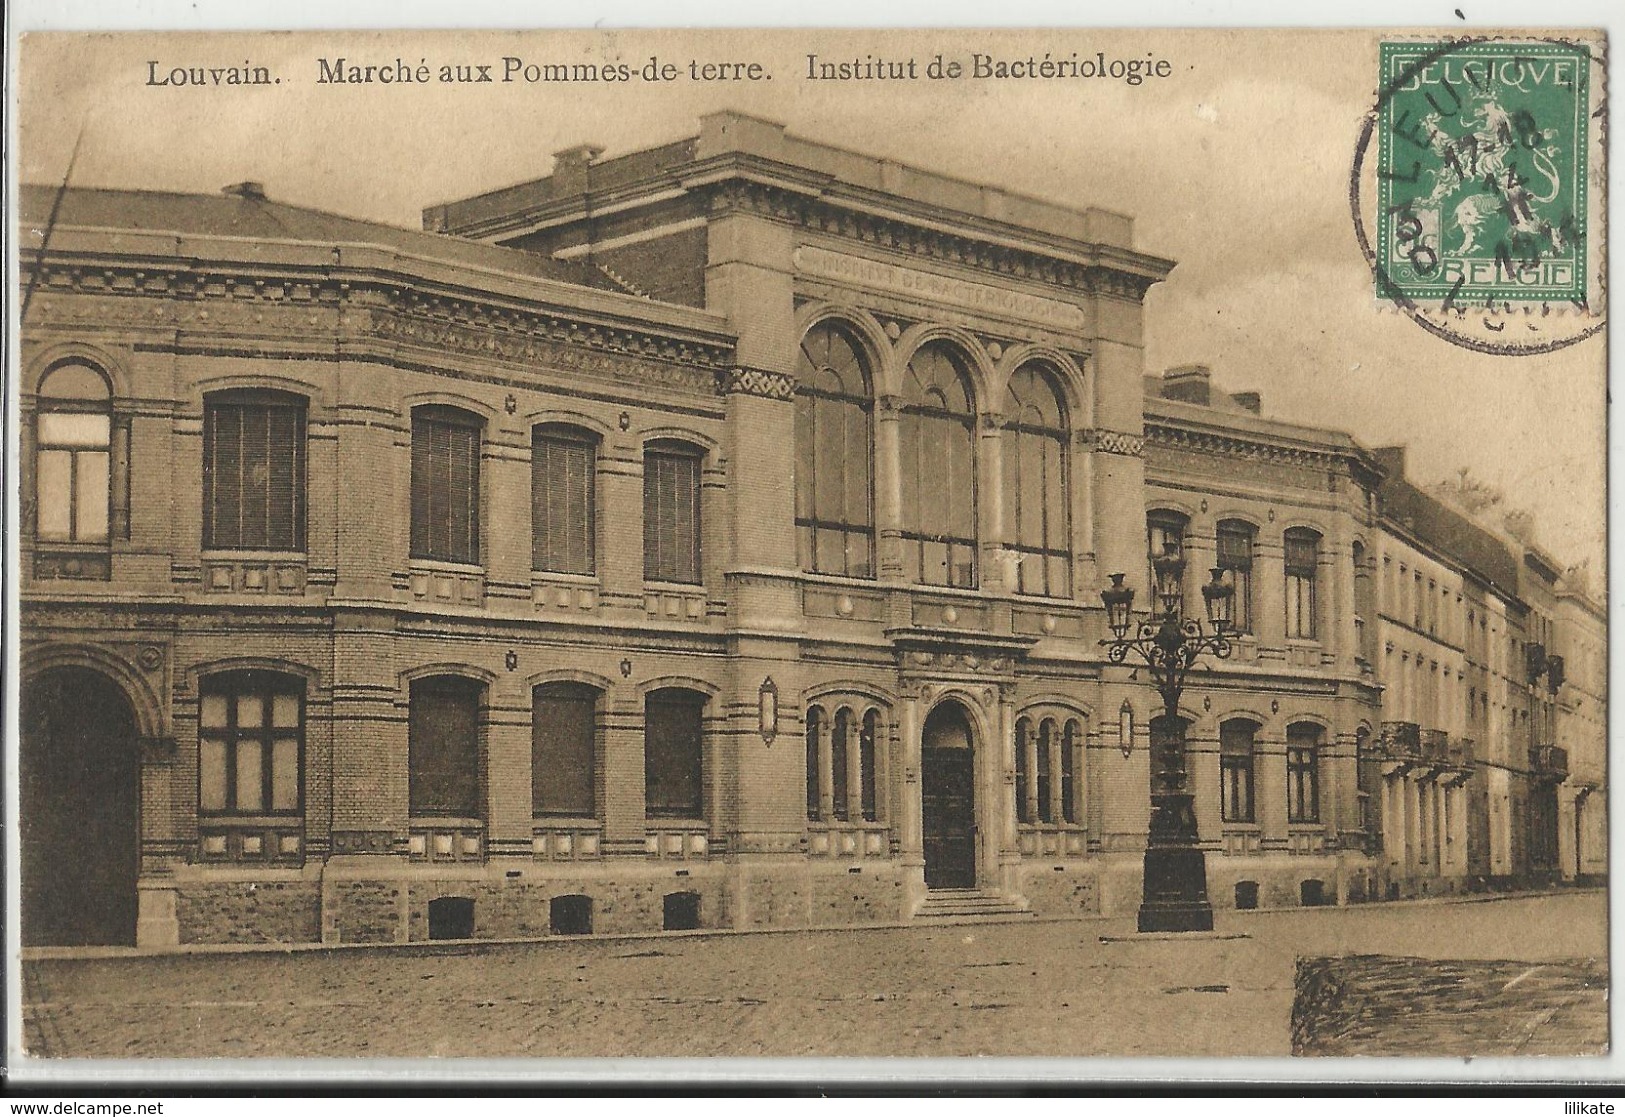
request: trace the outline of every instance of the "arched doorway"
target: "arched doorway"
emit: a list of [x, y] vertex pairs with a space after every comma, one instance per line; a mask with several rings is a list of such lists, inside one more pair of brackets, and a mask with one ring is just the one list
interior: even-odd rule
[[80, 667], [55, 667], [24, 682], [20, 705], [20, 778], [21, 928], [23, 945], [134, 945], [137, 915], [139, 747], [133, 711], [119, 686], [97, 671]]
[[930, 888], [970, 888], [976, 885], [975, 769], [974, 736], [968, 716], [962, 706], [949, 701], [936, 707], [927, 717], [922, 734], [922, 829], [926, 887]]

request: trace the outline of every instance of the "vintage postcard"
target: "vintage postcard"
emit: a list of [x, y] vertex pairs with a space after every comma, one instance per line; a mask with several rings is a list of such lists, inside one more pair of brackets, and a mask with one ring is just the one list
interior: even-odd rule
[[1437, 29], [28, 32], [18, 40], [8, 429], [13, 459], [10, 904], [14, 1066], [46, 1076], [172, 1060], [410, 1059], [630, 1057], [1280, 1057], [1291, 1076], [1351, 1055], [1397, 1057], [1400, 1076], [1595, 1077], [1609, 1067], [1606, 446], [1608, 48], [1604, 31], [1472, 25]]

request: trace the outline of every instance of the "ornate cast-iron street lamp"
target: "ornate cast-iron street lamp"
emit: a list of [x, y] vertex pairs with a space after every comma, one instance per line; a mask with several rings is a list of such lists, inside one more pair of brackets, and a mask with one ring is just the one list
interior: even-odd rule
[[1213, 631], [1209, 633], [1199, 619], [1186, 619], [1183, 614], [1185, 560], [1171, 541], [1152, 563], [1158, 607], [1143, 621], [1133, 617], [1134, 590], [1123, 585], [1125, 574], [1110, 574], [1111, 585], [1101, 593], [1113, 637], [1101, 642], [1111, 663], [1122, 665], [1132, 652], [1148, 669], [1163, 701], [1163, 716], [1152, 721], [1150, 832], [1144, 862], [1144, 891], [1137, 922], [1140, 932], [1211, 930], [1214, 922], [1206, 887], [1205, 856], [1200, 849], [1192, 794], [1187, 790], [1185, 756], [1185, 722], [1178, 713], [1186, 677], [1204, 652], [1221, 659], [1229, 657], [1234, 605], [1234, 588], [1223, 581], [1223, 569], [1215, 567], [1201, 591]]

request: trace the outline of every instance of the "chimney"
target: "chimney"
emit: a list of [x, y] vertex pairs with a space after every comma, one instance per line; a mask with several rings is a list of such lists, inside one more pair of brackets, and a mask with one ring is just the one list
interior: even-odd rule
[[1232, 398], [1234, 402], [1245, 410], [1254, 414], [1261, 414], [1261, 394], [1255, 390], [1242, 392], [1232, 393]]
[[585, 193], [588, 188], [587, 170], [603, 153], [605, 149], [602, 145], [584, 143], [553, 153], [554, 163], [552, 178], [554, 197]]
[[1371, 452], [1385, 472], [1391, 477], [1403, 479], [1405, 474], [1407, 448], [1403, 446], [1388, 446], [1375, 448]]
[[228, 185], [222, 188], [222, 194], [241, 198], [253, 201], [266, 201], [266, 195], [263, 183], [250, 180]]
[[1206, 406], [1210, 405], [1211, 370], [1208, 366], [1196, 364], [1173, 367], [1164, 372], [1162, 398], [1187, 402]]

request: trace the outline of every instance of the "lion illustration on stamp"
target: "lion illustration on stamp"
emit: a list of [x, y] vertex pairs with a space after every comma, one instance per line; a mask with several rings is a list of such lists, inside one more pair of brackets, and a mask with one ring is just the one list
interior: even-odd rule
[[1470, 297], [1508, 302], [1583, 300], [1585, 291], [1586, 166], [1588, 58], [1584, 51], [1564, 43], [1483, 41], [1457, 44], [1387, 43], [1383, 45], [1384, 94], [1381, 101], [1378, 222], [1383, 264], [1379, 287], [1414, 300], [1456, 302]]

